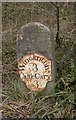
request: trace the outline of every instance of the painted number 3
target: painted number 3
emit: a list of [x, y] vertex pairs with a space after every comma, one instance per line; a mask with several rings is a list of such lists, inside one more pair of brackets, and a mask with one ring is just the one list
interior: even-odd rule
[[34, 63], [33, 65], [33, 69], [31, 69], [35, 72], [38, 71], [37, 64]]

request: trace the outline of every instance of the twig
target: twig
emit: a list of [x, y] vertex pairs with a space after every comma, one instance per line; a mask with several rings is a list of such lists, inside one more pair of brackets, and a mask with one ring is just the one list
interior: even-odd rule
[[57, 28], [56, 39], [56, 43], [60, 46], [59, 33], [59, 7], [58, 3], [56, 4], [52, 2], [52, 3], [57, 9], [56, 16], [57, 14]]

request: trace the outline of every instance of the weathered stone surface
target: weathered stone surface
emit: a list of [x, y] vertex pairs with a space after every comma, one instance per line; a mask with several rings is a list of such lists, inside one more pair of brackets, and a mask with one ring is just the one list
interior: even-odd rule
[[17, 51], [18, 49], [17, 53], [18, 61], [24, 54], [25, 56], [25, 54], [30, 52], [31, 53], [41, 53], [43, 54], [50, 59], [51, 59], [51, 54], [49, 54], [53, 51], [52, 50], [51, 38], [52, 40], [49, 29], [45, 26], [39, 23], [33, 22], [35, 23], [30, 23], [24, 26], [20, 29], [20, 31], [17, 43]]
[[36, 22], [32, 22], [34, 23], [29, 23], [21, 28], [18, 35], [17, 42], [17, 55], [18, 61], [25, 55], [29, 53], [34, 54], [34, 53], [41, 54], [47, 58], [48, 60], [52, 61], [52, 69], [51, 67], [52, 71], [52, 81], [48, 83], [48, 85], [46, 89], [48, 90], [46, 91], [50, 91], [51, 87], [53, 86], [54, 80], [54, 58], [53, 45], [52, 43], [53, 39], [52, 35], [49, 29], [45, 26], [40, 23]]

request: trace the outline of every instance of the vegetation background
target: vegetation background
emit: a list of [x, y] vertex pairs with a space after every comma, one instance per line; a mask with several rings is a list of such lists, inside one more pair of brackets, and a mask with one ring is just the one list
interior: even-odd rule
[[[55, 5], [56, 3], [35, 3], [16, 3], [4, 2], [6, 3], [2, 3], [2, 63], [3, 67], [2, 80], [2, 85], [3, 89], [2, 90], [2, 100], [3, 98], [2, 105], [2, 116], [4, 117], [19, 118], [33, 118], [33, 117], [49, 119], [50, 120], [50, 118], [76, 118], [76, 105], [75, 94], [76, 84], [75, 79], [76, 81], [76, 76], [75, 71], [76, 73], [76, 67], [75, 63], [76, 59], [75, 54], [75, 46], [76, 48], [75, 39], [76, 41], [75, 34], [75, 24], [76, 26], [75, 19], [75, 3], [59, 3], [57, 4], [59, 9], [59, 36], [58, 41], [56, 41], [57, 25], [57, 9]], [[39, 22], [45, 25], [49, 28], [52, 28], [54, 32], [55, 53], [56, 61], [56, 70], [57, 70], [55, 82], [55, 93], [50, 93], [50, 95], [46, 96], [45, 97], [43, 92], [39, 93], [33, 93], [33, 98], [31, 101], [31, 92], [27, 93], [26, 93], [24, 85], [20, 80], [19, 78], [17, 64], [16, 43], [17, 33], [20, 28], [24, 25], [30, 22], [35, 22], [33, 21]]]

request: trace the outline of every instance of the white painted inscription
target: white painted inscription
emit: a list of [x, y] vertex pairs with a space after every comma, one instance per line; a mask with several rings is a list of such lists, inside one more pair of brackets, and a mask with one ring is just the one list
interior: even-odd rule
[[51, 64], [51, 60], [48, 60], [45, 56], [38, 54], [34, 53], [36, 54], [28, 54], [23, 57], [18, 63], [18, 67], [21, 80], [25, 82], [27, 87], [31, 90], [34, 91], [41, 91], [45, 89], [43, 88], [45, 88], [48, 81], [51, 81], [51, 66], [52, 68]]

